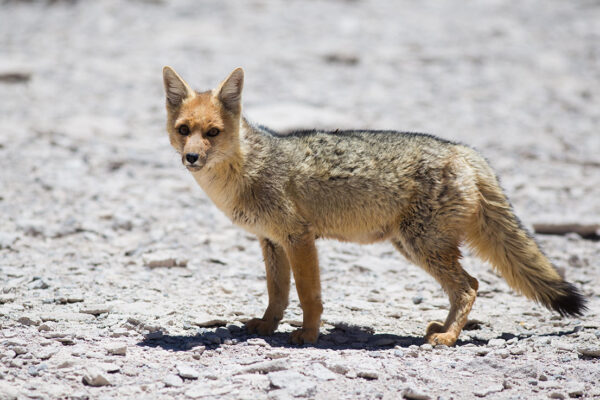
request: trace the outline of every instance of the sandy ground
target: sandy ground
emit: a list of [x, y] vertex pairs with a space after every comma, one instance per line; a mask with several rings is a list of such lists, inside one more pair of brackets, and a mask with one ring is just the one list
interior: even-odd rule
[[[361, 399], [570, 398], [600, 398], [600, 243], [595, 232], [600, 222], [600, 3], [596, 1], [349, 1], [3, 1], [0, 10], [0, 398], [88, 398]], [[362, 246], [325, 241], [319, 243], [325, 309], [319, 345], [288, 346], [288, 336], [302, 317], [294, 289], [286, 319], [276, 335], [266, 338], [248, 336], [242, 322], [262, 314], [267, 290], [257, 239], [230, 224], [197, 187], [167, 142], [161, 68], [168, 63], [198, 89], [211, 88], [237, 66], [246, 68], [245, 112], [250, 119], [277, 128], [380, 128], [426, 132], [474, 145], [491, 161], [524, 224], [543, 230], [579, 231], [558, 236], [536, 235], [545, 252], [586, 295], [591, 310], [581, 319], [563, 319], [516, 294], [483, 263], [465, 250], [464, 267], [479, 279], [481, 288], [468, 325], [455, 348], [432, 348], [421, 340], [428, 320], [445, 318], [448, 301], [436, 282], [385, 244]]]

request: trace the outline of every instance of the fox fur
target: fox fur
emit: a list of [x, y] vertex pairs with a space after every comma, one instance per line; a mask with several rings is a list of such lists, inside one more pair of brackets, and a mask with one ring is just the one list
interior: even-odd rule
[[170, 141], [197, 182], [220, 210], [234, 222], [259, 238], [265, 260], [269, 303], [264, 316], [247, 322], [248, 331], [268, 335], [275, 331], [288, 304], [290, 278], [293, 273], [303, 313], [303, 327], [290, 335], [293, 343], [315, 343], [318, 338], [322, 306], [318, 259], [314, 241], [319, 237], [362, 243], [389, 240], [407, 259], [423, 268], [437, 280], [449, 296], [450, 308], [446, 321], [429, 323], [425, 336], [426, 342], [451, 346], [456, 342], [476, 297], [479, 282], [461, 267], [459, 246], [465, 243], [497, 270], [514, 290], [562, 315], [582, 315], [586, 301], [577, 289], [563, 279], [516, 217], [493, 172], [484, 158], [470, 147], [425, 134], [390, 131], [299, 131], [284, 135], [251, 123], [243, 117], [241, 98], [244, 75], [242, 68], [235, 69], [214, 91], [196, 92], [170, 67], [164, 67], [163, 74], [166, 95], [167, 125]]

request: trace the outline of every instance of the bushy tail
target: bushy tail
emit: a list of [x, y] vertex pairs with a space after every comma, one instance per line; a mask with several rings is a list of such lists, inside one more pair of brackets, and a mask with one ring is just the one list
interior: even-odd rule
[[477, 184], [480, 194], [480, 206], [476, 216], [467, 233], [468, 241], [478, 255], [491, 263], [494, 268], [500, 272], [510, 286], [527, 297], [564, 316], [581, 316], [586, 309], [584, 297], [576, 287], [563, 279], [540, 249], [535, 241], [522, 225], [515, 215], [494, 174], [484, 160], [478, 160], [476, 167], [477, 175]]

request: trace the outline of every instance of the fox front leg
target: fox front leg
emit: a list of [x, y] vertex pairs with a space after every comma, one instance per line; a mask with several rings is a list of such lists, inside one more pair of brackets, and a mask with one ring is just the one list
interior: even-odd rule
[[247, 330], [251, 333], [256, 333], [260, 335], [269, 335], [273, 334], [282, 318], [288, 303], [290, 287], [290, 266], [286, 255], [282, 247], [265, 238], [261, 238], [260, 242], [265, 263], [266, 271], [267, 285], [269, 301], [268, 306], [262, 318], [254, 318], [246, 323]]
[[293, 344], [316, 343], [319, 335], [320, 320], [323, 309], [321, 297], [321, 290], [317, 251], [315, 245], [314, 236], [306, 234], [286, 244], [285, 250], [288, 256], [294, 276], [299, 298], [303, 312], [303, 324], [302, 328], [297, 330], [292, 333], [290, 340]]

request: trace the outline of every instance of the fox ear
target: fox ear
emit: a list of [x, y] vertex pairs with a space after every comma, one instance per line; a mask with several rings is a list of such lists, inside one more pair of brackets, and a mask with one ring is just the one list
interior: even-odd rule
[[180, 105], [183, 101], [193, 93], [193, 91], [187, 84], [171, 67], [165, 66], [163, 69], [163, 79], [167, 102], [168, 106], [176, 107]]
[[236, 68], [221, 84], [218, 90], [218, 98], [229, 111], [239, 112], [241, 109], [241, 95], [243, 87], [244, 76], [244, 72], [242, 68]]

